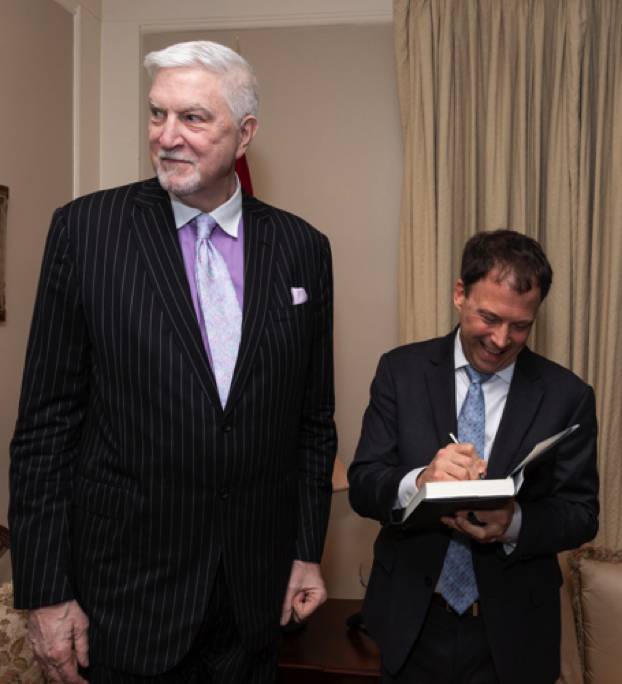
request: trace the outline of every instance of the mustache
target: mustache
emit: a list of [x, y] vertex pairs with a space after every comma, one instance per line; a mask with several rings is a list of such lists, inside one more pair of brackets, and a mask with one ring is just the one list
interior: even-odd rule
[[175, 161], [179, 161], [191, 163], [196, 166], [196, 160], [193, 158], [186, 155], [181, 154], [177, 152], [167, 151], [159, 151], [157, 155], [158, 161], [164, 161], [168, 160]]

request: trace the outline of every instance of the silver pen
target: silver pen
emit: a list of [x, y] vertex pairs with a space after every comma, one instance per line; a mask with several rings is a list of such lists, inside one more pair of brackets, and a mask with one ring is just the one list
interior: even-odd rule
[[[456, 437], [451, 431], [449, 434], [449, 436], [451, 439], [455, 444], [459, 444], [460, 443]], [[479, 477], [480, 480], [484, 480], [485, 478], [483, 474], [480, 474]]]

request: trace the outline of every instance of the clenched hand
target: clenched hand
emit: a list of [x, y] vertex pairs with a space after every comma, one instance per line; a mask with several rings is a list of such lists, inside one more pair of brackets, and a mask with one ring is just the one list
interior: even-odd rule
[[310, 562], [294, 560], [283, 606], [281, 621], [282, 626], [286, 625], [292, 616], [296, 622], [300, 622], [311, 614], [326, 601], [327, 593], [321, 574], [319, 564]]

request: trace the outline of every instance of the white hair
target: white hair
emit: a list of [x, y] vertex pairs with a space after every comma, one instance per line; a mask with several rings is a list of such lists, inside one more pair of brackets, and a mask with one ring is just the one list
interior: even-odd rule
[[221, 77], [223, 86], [223, 95], [238, 126], [246, 115], [257, 117], [259, 106], [259, 91], [257, 81], [248, 62], [230, 48], [211, 41], [192, 41], [176, 44], [159, 51], [152, 52], [144, 59], [144, 65], [153, 81], [160, 68], [191, 67], [202, 68]]

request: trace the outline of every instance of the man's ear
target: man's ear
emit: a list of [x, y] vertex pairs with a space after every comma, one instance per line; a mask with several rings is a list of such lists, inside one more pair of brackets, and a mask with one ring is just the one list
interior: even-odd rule
[[240, 139], [235, 157], [238, 159], [242, 157], [246, 152], [252, 140], [255, 136], [258, 129], [258, 121], [253, 115], [247, 115], [242, 121], [240, 128]]
[[459, 313], [461, 313], [464, 302], [466, 298], [465, 287], [463, 281], [460, 279], [458, 279], [455, 285], [453, 298], [454, 304]]

